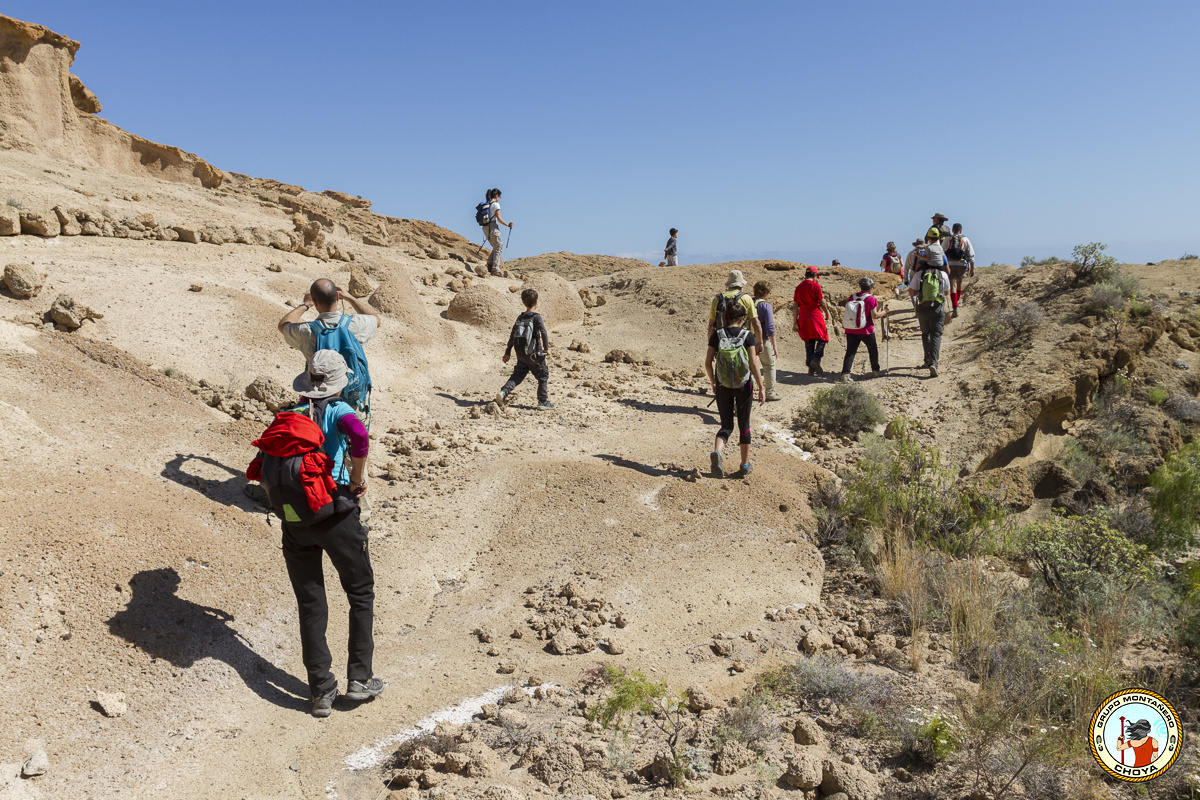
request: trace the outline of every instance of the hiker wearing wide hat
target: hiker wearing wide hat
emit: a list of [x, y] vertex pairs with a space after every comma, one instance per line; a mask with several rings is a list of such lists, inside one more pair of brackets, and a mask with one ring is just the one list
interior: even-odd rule
[[664, 258], [667, 266], [677, 266], [677, 239], [678, 229], [672, 227], [669, 232], [669, 238], [664, 249]]
[[514, 349], [517, 355], [517, 364], [510, 378], [495, 397], [496, 404], [502, 408], [506, 405], [508, 397], [531, 372], [538, 382], [538, 410], [553, 410], [556, 406], [548, 401], [548, 367], [546, 359], [550, 344], [543, 318], [536, 311], [538, 303], [538, 292], [530, 287], [521, 292], [521, 299], [527, 310], [518, 316], [512, 328], [502, 361], [507, 365]]
[[926, 261], [918, 261], [918, 268], [911, 273], [908, 288], [909, 294], [916, 304], [916, 316], [920, 327], [924, 357], [923, 367], [929, 369], [931, 377], [937, 377], [940, 354], [940, 348], [945, 319], [944, 300], [951, 290], [948, 274], [940, 268]]
[[733, 304], [740, 304], [745, 311], [744, 319], [751, 321], [758, 354], [762, 353], [763, 333], [751, 297], [743, 291], [746, 281], [740, 270], [731, 270], [727, 277], [726, 290], [715, 296], [710, 305], [708, 328], [706, 332], [707, 340], [711, 340], [714, 333], [721, 325], [728, 307]]
[[951, 233], [951, 229], [947, 224], [948, 220], [947, 216], [939, 212], [932, 216], [932, 224], [926, 234], [926, 238], [933, 236], [935, 241], [939, 241], [950, 237]]
[[749, 459], [751, 438], [750, 415], [756, 386], [758, 400], [761, 405], [766, 400], [754, 334], [743, 327], [746, 317], [746, 308], [740, 303], [732, 303], [726, 306], [721, 324], [710, 336], [705, 363], [705, 367], [717, 403], [721, 427], [716, 435], [710, 460], [713, 477], [725, 477], [723, 447], [733, 433], [735, 423], [739, 432], [740, 462], [738, 477], [747, 477], [752, 471]]
[[[304, 354], [308, 362], [317, 350], [334, 350], [342, 354], [354, 378], [345, 390], [343, 399], [365, 416], [369, 407], [371, 382], [363, 346], [377, 334], [380, 322], [378, 314], [367, 302], [358, 299], [341, 289], [330, 279], [322, 278], [313, 282], [301, 303], [289, 311], [280, 321], [277, 327], [287, 344]], [[349, 304], [354, 314], [342, 314], [336, 307], [339, 301]], [[317, 312], [317, 319], [306, 323], [300, 321], [310, 308]]]
[[846, 353], [844, 357], [840, 379], [843, 383], [852, 381], [851, 370], [855, 356], [860, 345], [865, 345], [872, 370], [867, 377], [876, 377], [882, 374], [880, 366], [874, 325], [875, 321], [886, 316], [887, 312], [886, 303], [882, 307], [872, 293], [875, 283], [874, 278], [864, 277], [858, 281], [860, 291], [850, 296], [844, 306], [843, 325], [846, 336]]
[[958, 309], [962, 295], [962, 286], [963, 280], [968, 274], [973, 278], [975, 273], [975, 252], [970, 241], [962, 232], [963, 227], [961, 223], [954, 223], [950, 239], [941, 243], [947, 260], [950, 284], [950, 295], [952, 302], [952, 317], [958, 317]]
[[352, 408], [341, 396], [351, 377], [344, 358], [337, 351], [321, 350], [314, 354], [307, 369], [293, 380], [293, 388], [300, 396], [300, 401], [289, 410], [308, 416], [320, 427], [324, 436], [323, 450], [332, 460], [331, 474], [336, 483], [347, 488], [358, 497], [366, 491], [365, 475], [369, 438], [367, 430]]
[[793, 300], [793, 309], [795, 316], [795, 329], [805, 344], [806, 362], [809, 376], [824, 374], [821, 362], [825, 347], [829, 340], [829, 332], [826, 322], [833, 324], [833, 315], [819, 282], [819, 269], [815, 266], [807, 266], [804, 280], [795, 288]]
[[[346, 698], [364, 701], [382, 693], [385, 684], [372, 671], [374, 579], [366, 530], [360, 522], [360, 509], [355, 497], [366, 491], [364, 471], [369, 440], [365, 431], [345, 402], [334, 408], [348, 377], [344, 360], [337, 352], [321, 350], [314, 353], [310, 367], [295, 380], [294, 388], [302, 394], [301, 406], [279, 413], [261, 436], [252, 443], [260, 451], [247, 470], [247, 479], [263, 483], [271, 509], [281, 520], [283, 554], [298, 606], [302, 652], [312, 698], [312, 715], [329, 717], [339, 684], [331, 669], [332, 659], [326, 638], [328, 603], [325, 589], [322, 553], [327, 555], [337, 572], [349, 606], [347, 682]], [[333, 431], [336, 438], [349, 437], [352, 466], [344, 484], [335, 480], [335, 472], [343, 465], [338, 456], [329, 456], [324, 428]], [[339, 423], [353, 421], [343, 429]]]
[[501, 252], [503, 251], [503, 241], [499, 230], [500, 226], [507, 226], [511, 231], [513, 223], [505, 221], [501, 214], [499, 201], [502, 193], [498, 188], [493, 188], [486, 193], [486, 216], [482, 224], [488, 241], [492, 248], [487, 261], [487, 267], [491, 276], [503, 276]]
[[762, 347], [761, 362], [765, 392], [767, 401], [778, 401], [782, 399], [777, 391], [776, 374], [777, 347], [773, 308], [769, 300], [771, 292], [771, 285], [767, 280], [755, 282], [753, 293], [757, 318], [765, 340]]

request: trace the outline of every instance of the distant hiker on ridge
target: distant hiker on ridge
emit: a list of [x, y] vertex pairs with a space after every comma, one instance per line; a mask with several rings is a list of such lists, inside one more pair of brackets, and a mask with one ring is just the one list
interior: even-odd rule
[[338, 680], [331, 670], [332, 658], [326, 638], [328, 607], [321, 553], [328, 553], [349, 603], [349, 633], [346, 698], [365, 701], [383, 692], [384, 682], [372, 674], [374, 581], [366, 531], [360, 523], [360, 509], [354, 498], [366, 490], [364, 472], [369, 438], [347, 406], [335, 425], [349, 418], [358, 426], [351, 435], [352, 468], [345, 486], [334, 481], [333, 472], [344, 467], [325, 452], [323, 428], [335, 430], [330, 424], [339, 395], [349, 381], [345, 361], [336, 351], [320, 350], [313, 355], [310, 366], [293, 383], [306, 405], [304, 413], [282, 411], [253, 444], [260, 452], [247, 469], [246, 478], [263, 484], [272, 510], [281, 520], [283, 554], [298, 607], [303, 661], [307, 671], [314, 717], [329, 717], [337, 694]]
[[763, 341], [761, 326], [755, 311], [754, 304], [750, 296], [742, 291], [746, 281], [741, 271], [733, 270], [728, 273], [726, 284], [727, 289], [715, 296], [710, 306], [709, 320], [706, 335], [707, 339], [711, 339], [715, 330], [722, 325], [725, 318], [725, 311], [728, 306], [736, 303], [741, 304], [745, 311], [744, 318], [751, 320], [755, 341], [758, 343], [756, 353], [761, 354]]
[[678, 230], [672, 227], [669, 232], [669, 238], [664, 251], [666, 266], [677, 266], [677, 238]]
[[951, 234], [951, 230], [947, 224], [949, 218], [939, 212], [932, 216], [932, 224], [926, 234], [927, 239], [930, 235], [934, 236], [936, 241], [949, 238]]
[[513, 223], [505, 221], [501, 214], [500, 205], [501, 190], [494, 188], [487, 192], [486, 198], [487, 204], [487, 217], [484, 225], [487, 238], [492, 249], [487, 260], [487, 265], [490, 275], [499, 276], [503, 275], [501, 254], [503, 249], [503, 242], [499, 229], [500, 225], [505, 225], [511, 230]]
[[538, 292], [530, 287], [521, 292], [521, 299], [526, 308], [518, 317], [512, 328], [502, 361], [507, 364], [514, 348], [517, 354], [517, 364], [510, 378], [495, 397], [496, 404], [502, 408], [506, 405], [508, 396], [532, 372], [538, 383], [538, 410], [551, 410], [556, 407], [548, 399], [548, 369], [546, 357], [550, 344], [543, 318], [535, 310], [538, 304]]

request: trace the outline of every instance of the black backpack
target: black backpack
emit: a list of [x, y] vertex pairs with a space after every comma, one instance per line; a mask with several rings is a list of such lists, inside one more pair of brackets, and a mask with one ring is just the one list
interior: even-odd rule
[[541, 349], [541, 342], [535, 324], [535, 314], [525, 318], [519, 318], [513, 326], [511, 337], [519, 353], [535, 359], [540, 357], [544, 354]]
[[961, 261], [965, 261], [968, 255], [963, 240], [963, 234], [954, 234], [951, 238], [950, 245], [944, 250], [948, 260]]
[[476, 205], [475, 219], [476, 223], [481, 226], [486, 226], [491, 222], [490, 209], [490, 203], [486, 201]]
[[[716, 297], [716, 316], [714, 322], [714, 327], [725, 327], [725, 315], [726, 309], [739, 302], [741, 297], [746, 296], [744, 292], [739, 291], [732, 297], [728, 297], [723, 293], [719, 293]], [[747, 320], [747, 326], [750, 320]]]

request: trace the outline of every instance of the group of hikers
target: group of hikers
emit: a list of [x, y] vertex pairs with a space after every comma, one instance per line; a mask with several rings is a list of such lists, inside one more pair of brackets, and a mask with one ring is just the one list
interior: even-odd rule
[[[283, 557], [298, 605], [303, 663], [306, 667], [314, 717], [329, 717], [339, 690], [326, 637], [328, 610], [321, 555], [328, 554], [349, 602], [349, 625], [346, 699], [367, 701], [383, 692], [384, 682], [373, 674], [374, 577], [368, 542], [367, 462], [369, 443], [371, 377], [363, 348], [378, 332], [380, 321], [375, 309], [321, 277], [277, 325], [286, 343], [304, 355], [306, 367], [292, 382], [300, 401], [280, 411], [253, 444], [259, 452], [247, 469], [247, 479], [262, 483], [271, 509], [281, 521]], [[713, 476], [749, 476], [752, 403], [781, 400], [776, 382], [777, 336], [769, 281], [758, 281], [749, 296], [742, 271], [733, 270], [709, 307], [705, 366], [721, 421], [709, 460]], [[965, 275], [974, 273], [974, 251], [958, 225], [945, 229], [946, 216], [937, 213], [929, 230], [902, 262], [890, 241], [880, 267], [902, 278], [920, 321], [926, 366], [936, 378], [946, 298], [950, 297], [956, 317]], [[547, 354], [551, 345], [534, 288], [520, 293], [525, 309], [513, 324], [502, 359], [506, 365], [516, 351], [516, 368], [493, 400], [502, 409], [517, 386], [531, 373], [537, 381], [538, 410], [549, 410]], [[881, 374], [874, 325], [879, 321], [887, 339], [888, 304], [873, 296], [874, 280], [866, 276], [844, 304], [843, 324], [847, 343], [840, 379], [847, 381], [860, 344], [867, 350], [874, 375]], [[818, 268], [810, 265], [794, 293], [794, 328], [804, 342], [809, 375], [819, 375], [834, 315], [820, 285]], [[500, 190], [491, 189], [476, 215], [493, 247], [488, 269], [501, 275], [500, 225], [512, 227], [499, 213]], [[739, 447], [738, 468], [726, 470], [724, 448], [736, 430]], [[677, 229], [673, 229], [664, 255], [675, 262]], [[338, 311], [339, 301], [350, 306], [352, 315]], [[316, 320], [302, 321], [309, 309], [317, 312]]]
[[[724, 289], [710, 304], [705, 369], [713, 391], [721, 422], [709, 460], [713, 477], [725, 477], [724, 448], [737, 426], [740, 447], [738, 477], [750, 475], [750, 416], [754, 398], [761, 403], [780, 399], [776, 379], [777, 339], [768, 280], [755, 283], [752, 297], [743, 290], [747, 282], [739, 269], [729, 272]], [[960, 223], [947, 227], [948, 217], [937, 212], [923, 238], [913, 242], [913, 249], [903, 261], [890, 241], [880, 264], [882, 271], [899, 276], [896, 295], [907, 289], [920, 329], [924, 359], [921, 367], [937, 378], [947, 299], [951, 301], [950, 317], [957, 317], [965, 278], [975, 273], [975, 252]], [[875, 328], [878, 321], [885, 341], [891, 337], [888, 321], [890, 299], [881, 303], [874, 295], [875, 280], [867, 275], [858, 280], [858, 289], [843, 302], [842, 323], [846, 344], [839, 381], [852, 382], [851, 370], [860, 346], [866, 348], [871, 368], [868, 378], [882, 375]], [[821, 286], [819, 267], [809, 265], [793, 296], [793, 324], [805, 346], [805, 362], [809, 375], [824, 375], [822, 362], [831, 326], [836, 334], [836, 318]]]

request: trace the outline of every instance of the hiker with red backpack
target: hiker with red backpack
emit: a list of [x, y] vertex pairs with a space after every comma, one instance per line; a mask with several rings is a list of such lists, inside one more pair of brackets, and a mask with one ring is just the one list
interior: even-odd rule
[[962, 281], [968, 274], [973, 278], [975, 273], [975, 252], [970, 241], [962, 232], [963, 227], [961, 223], [954, 223], [950, 239], [942, 243], [944, 251], [948, 264], [950, 287], [950, 295], [952, 302], [952, 317], [958, 317], [958, 309], [962, 296]]
[[723, 447], [733, 433], [735, 422], [739, 433], [740, 467], [736, 477], [748, 477], [753, 470], [749, 460], [751, 437], [750, 417], [755, 390], [760, 405], [766, 402], [762, 373], [757, 353], [757, 341], [755, 334], [743, 328], [747, 313], [743, 304], [734, 301], [725, 307], [721, 321], [710, 336], [705, 362], [705, 369], [710, 381], [720, 416], [720, 428], [716, 435], [710, 459], [712, 475], [718, 478], [725, 477]]
[[[281, 521], [283, 555], [298, 606], [302, 649], [315, 717], [329, 717], [339, 684], [331, 670], [332, 658], [326, 638], [328, 603], [325, 589], [322, 554], [327, 554], [338, 575], [349, 605], [349, 631], [346, 698], [365, 701], [382, 693], [385, 684], [372, 671], [374, 580], [366, 529], [361, 525], [358, 501], [366, 490], [365, 467], [370, 438], [352, 410], [339, 399], [349, 377], [344, 358], [334, 351], [320, 350], [313, 354], [309, 367], [293, 383], [302, 400], [299, 406], [279, 413], [261, 436], [252, 443], [260, 451], [247, 470], [246, 479], [261, 482], [272, 510]], [[350, 469], [344, 467], [344, 439], [349, 439]], [[344, 482], [335, 478], [344, 472]]]
[[860, 291], [851, 295], [844, 305], [843, 327], [846, 334], [846, 351], [840, 377], [840, 382], [852, 382], [851, 370], [855, 356], [860, 344], [866, 346], [872, 370], [867, 377], [877, 377], [883, 374], [880, 367], [874, 322], [888, 314], [886, 303], [882, 307], [871, 292], [875, 284], [874, 278], [864, 277], [859, 280]]

